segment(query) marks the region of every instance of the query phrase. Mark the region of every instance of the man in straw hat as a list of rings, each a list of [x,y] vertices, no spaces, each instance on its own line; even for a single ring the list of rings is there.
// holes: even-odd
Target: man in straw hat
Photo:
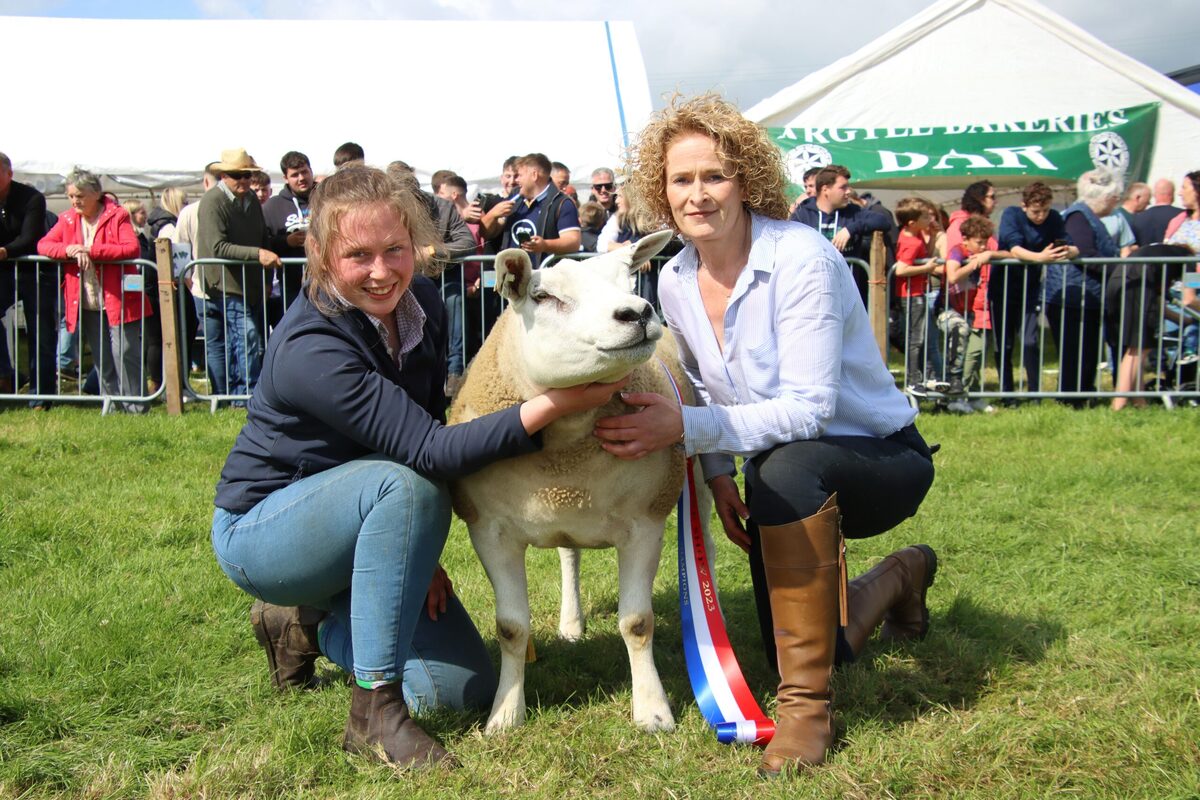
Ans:
[[[262,169],[243,148],[222,150],[220,161],[212,168],[221,175],[218,183],[204,194],[199,205],[196,257],[200,259],[216,258],[244,263],[224,265],[201,265],[202,282],[208,297],[205,303],[206,333],[206,357],[213,394],[245,396],[252,392],[260,370],[264,348],[266,280],[263,270],[281,267],[280,256],[266,248],[267,231],[260,203],[251,191],[251,176]],[[245,400],[237,399],[233,405],[244,405]]]

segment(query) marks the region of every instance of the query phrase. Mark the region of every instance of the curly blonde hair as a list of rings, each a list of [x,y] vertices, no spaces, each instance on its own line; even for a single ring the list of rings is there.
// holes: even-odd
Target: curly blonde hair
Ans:
[[[680,137],[695,133],[710,137],[715,143],[717,156],[731,166],[744,195],[743,206],[749,211],[775,219],[786,219],[790,213],[785,191],[788,181],[781,153],[761,127],[743,117],[736,107],[715,93],[706,93],[689,99],[676,94],[662,111],[658,112],[643,129],[637,142],[627,154],[625,170],[629,177],[627,184],[642,200],[648,214],[678,232],[666,195],[666,152]]]
[[[438,243],[436,231],[423,200],[382,170],[353,162],[344,166],[318,184],[312,193],[310,202],[311,216],[305,247],[307,261],[308,297],[319,310],[330,316],[341,313],[341,309],[326,300],[334,286],[333,265],[341,232],[341,222],[350,210],[379,204],[387,206],[398,214],[409,233],[413,246],[416,271],[423,274],[429,269],[431,247]]]

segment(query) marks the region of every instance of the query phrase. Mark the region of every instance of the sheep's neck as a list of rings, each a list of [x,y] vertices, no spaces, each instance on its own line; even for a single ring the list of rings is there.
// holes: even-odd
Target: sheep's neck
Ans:
[[[590,440],[598,442],[592,435],[596,420],[601,416],[602,410],[605,415],[609,415],[620,412],[614,408],[605,406],[603,410],[599,409],[571,414],[560,418],[543,429],[543,442],[545,450],[554,450],[577,446],[580,441]]]

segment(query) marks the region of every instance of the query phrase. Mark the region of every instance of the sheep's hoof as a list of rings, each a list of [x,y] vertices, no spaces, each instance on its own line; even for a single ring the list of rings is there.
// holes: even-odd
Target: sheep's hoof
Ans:
[[[669,732],[674,730],[675,724],[670,710],[654,714],[647,717],[635,718],[635,724],[642,730],[647,733]]]
[[[523,710],[520,714],[515,711],[501,710],[492,713],[485,728],[485,735],[499,735],[522,725],[524,721],[524,715]]]
[[[565,621],[560,623],[559,630],[559,635],[561,639],[570,642],[578,642],[583,638],[584,632],[584,624],[579,621],[575,621],[567,622]]]

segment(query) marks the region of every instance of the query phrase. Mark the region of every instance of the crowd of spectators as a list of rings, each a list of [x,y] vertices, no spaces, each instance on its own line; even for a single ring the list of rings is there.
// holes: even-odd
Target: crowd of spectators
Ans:
[[[1110,351],[1117,391],[1139,389],[1160,318],[1180,329],[1182,360],[1195,360],[1195,325],[1186,328],[1186,315],[1163,313],[1170,298],[1145,289],[1144,271],[1073,263],[1078,256],[1123,257],[1154,243],[1169,242],[1200,252],[1197,172],[1184,178],[1179,207],[1172,205],[1176,187],[1168,180],[1123,186],[1120,177],[1097,169],[1080,178],[1077,201],[1061,212],[1053,208],[1051,187],[1034,180],[993,226],[997,192],[988,180],[970,184],[952,215],[920,196],[903,198],[892,213],[868,193],[856,193],[847,168],[832,165],[807,171],[790,219],[817,229],[846,257],[868,261],[873,233],[882,232],[893,277],[890,286],[890,340],[904,356],[904,385],[909,393],[963,413],[992,406],[965,396],[981,389],[986,350],[993,350],[1002,393],[1041,390],[1046,329],[1059,357],[1058,390],[1066,392],[1093,392],[1102,342]],[[201,264],[177,277],[186,285],[179,334],[189,344],[203,330],[203,353],[187,349],[191,369],[206,369],[211,393],[241,404],[257,382],[266,337],[302,288],[310,193],[319,181],[306,154],[291,150],[278,163],[285,186],[275,195],[269,176],[246,150],[230,149],[205,167],[202,194],[194,203],[179,188],[164,189],[152,209],[138,199],[119,203],[92,175],[79,170],[67,179],[71,208],[57,221],[38,191],[13,180],[11,161],[0,153],[0,261],[35,252],[64,260],[64,267],[0,268],[0,304],[22,303],[30,336],[28,378],[30,395],[54,395],[56,371],[80,370],[80,328],[96,363],[92,383],[106,394],[138,398],[162,383],[160,328],[146,321],[159,314],[154,274],[143,285],[126,277],[139,269],[95,263],[137,257],[154,261],[154,238],[169,238],[186,259],[223,259],[237,264]],[[613,169],[599,167],[590,174],[590,197],[580,199],[566,164],[532,153],[503,160],[496,193],[481,191],[469,198],[467,180],[449,168],[436,171],[426,192],[407,163],[393,160],[387,170],[421,197],[442,242],[433,263],[440,265],[451,330],[445,391],[451,397],[501,307],[481,263],[454,260],[519,246],[534,262],[584,252],[608,252],[661,228]],[[1174,307],[1198,308],[1194,290],[1178,287],[1176,270],[1153,273],[1159,284],[1175,287]],[[0,394],[12,392],[21,383],[4,342],[0,344]],[[657,270],[632,276],[634,292],[657,304]],[[367,158],[362,147],[349,141],[334,152],[335,168]],[[868,292],[867,271],[851,270],[865,304]],[[1013,380],[1017,353],[1025,375]],[[131,402],[118,406],[130,412],[145,407]]]
[[[937,209],[919,197],[904,198],[897,204],[892,316],[903,324],[892,329],[892,342],[905,353],[905,385],[913,397],[935,396],[952,411],[995,410],[984,400],[969,401],[962,395],[979,389],[987,339],[991,342],[1001,393],[1041,392],[1048,339],[1057,355],[1057,383],[1048,390],[1071,395],[1063,401],[1086,406],[1106,358],[1117,393],[1143,391],[1147,368],[1161,334],[1179,339],[1166,352],[1180,382],[1195,383],[1197,317],[1200,307],[1195,288],[1183,284],[1184,264],[1121,264],[1120,257],[1183,257],[1200,253],[1200,228],[1196,197],[1200,173],[1189,173],[1179,194],[1185,208],[1171,206],[1175,185],[1162,179],[1155,186],[1156,205],[1150,205],[1150,187],[1143,182],[1127,186],[1116,173],[1098,169],[1084,173],[1076,183],[1076,200],[1060,212],[1052,207],[1053,191],[1039,180],[1022,188],[1020,204],[1003,209],[997,231],[990,220],[996,206],[995,187],[988,181],[973,182],[964,192],[959,210],[939,224]],[[1025,375],[1022,383],[1014,381],[1015,354],[1019,352]],[[1116,410],[1131,402],[1120,395],[1110,401]],[[1106,264],[1082,263],[1087,258],[1108,259]]]

